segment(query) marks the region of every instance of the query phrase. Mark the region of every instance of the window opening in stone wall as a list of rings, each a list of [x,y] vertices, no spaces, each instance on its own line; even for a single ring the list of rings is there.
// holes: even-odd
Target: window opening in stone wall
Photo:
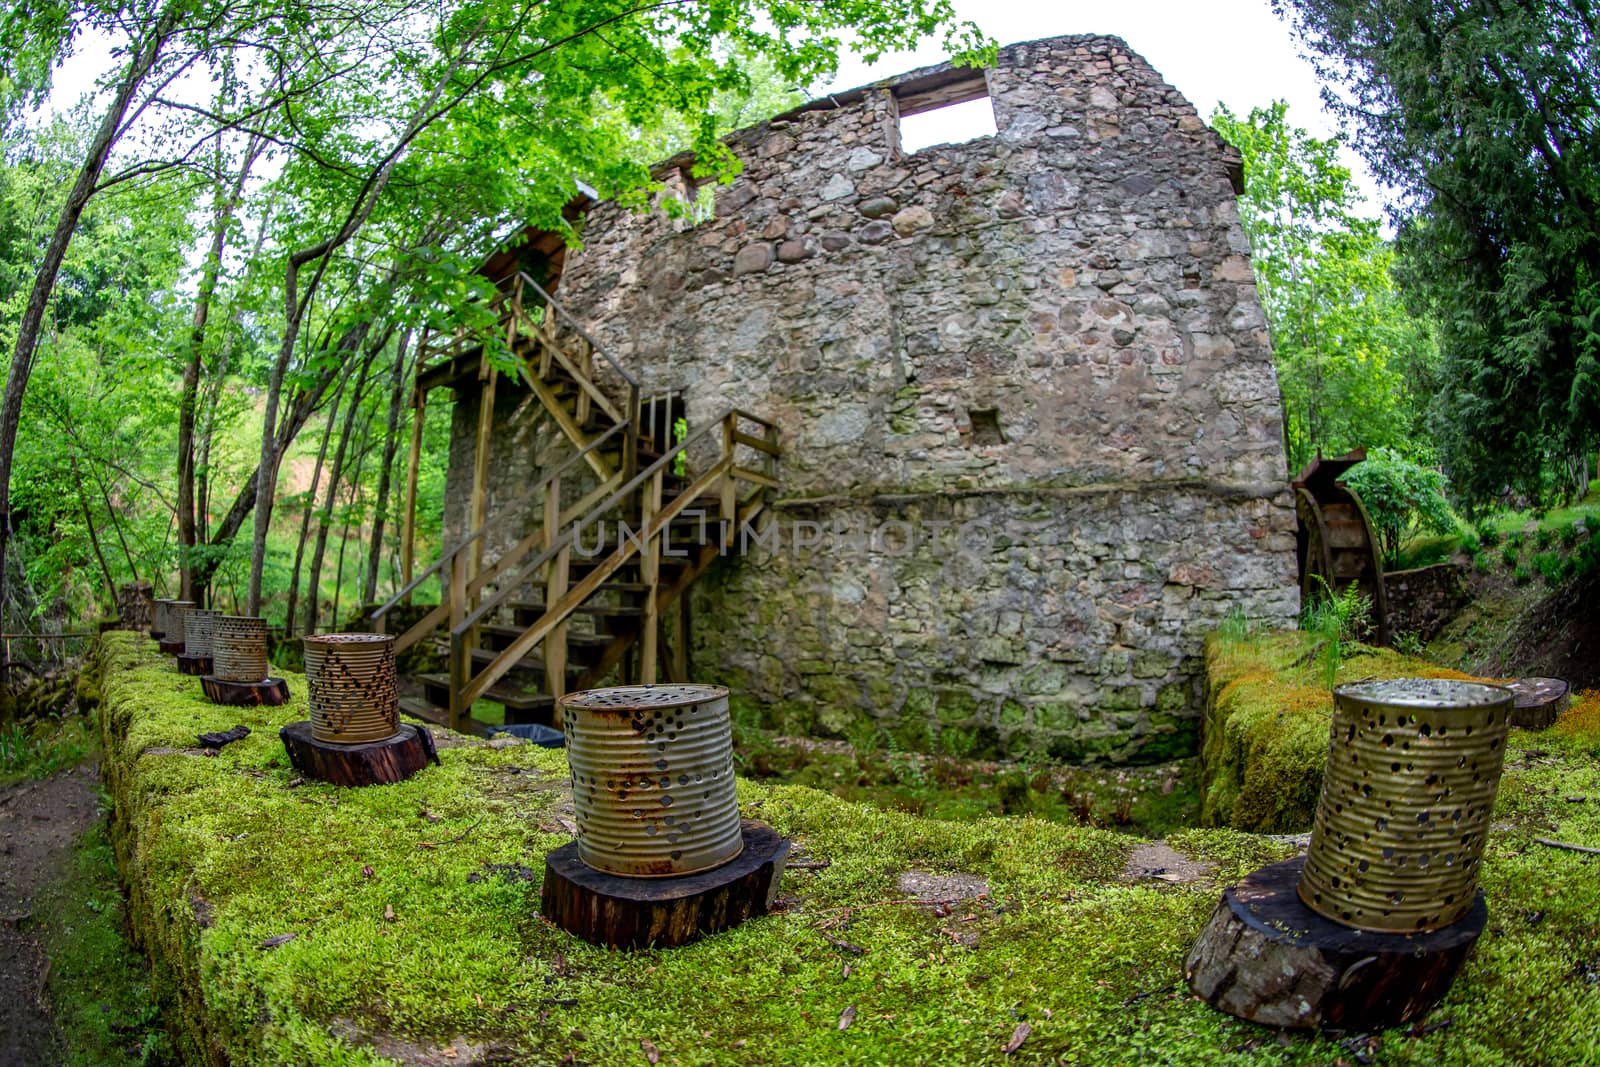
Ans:
[[[897,95],[899,114],[899,134],[901,150],[908,154],[936,145],[961,143],[995,135],[997,129],[992,102],[982,77],[915,93]]]
[[[711,179],[698,179],[694,176],[690,167],[684,167],[679,170],[683,187],[681,200],[682,208],[682,216],[694,225],[708,221],[715,216],[715,192],[716,182]]]
[[[996,445],[1005,443],[1005,438],[1000,427],[997,408],[970,410],[968,414],[971,425],[971,445]]]

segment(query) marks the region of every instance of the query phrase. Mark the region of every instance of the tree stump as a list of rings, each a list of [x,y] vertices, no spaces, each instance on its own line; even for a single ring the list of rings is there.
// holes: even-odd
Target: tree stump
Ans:
[[[1402,1024],[1423,1014],[1447,992],[1461,965],[1485,927],[1488,911],[1481,890],[1466,917],[1449,927],[1429,933],[1404,934],[1364,931],[1336,923],[1308,909],[1295,891],[1304,864],[1304,856],[1263,867],[1226,891],[1185,961],[1185,977],[1193,991],[1217,1009],[1264,1025],[1308,1029],[1329,1028],[1368,1031]]]
[[[207,698],[215,704],[233,706],[281,706],[290,700],[289,687],[283,678],[269,678],[255,682],[234,682],[222,680],[211,674],[202,677],[202,688]]]
[[[1511,720],[1511,726],[1533,730],[1543,729],[1553,724],[1570,703],[1570,684],[1561,679],[1544,677],[1528,677],[1509,683],[1507,687],[1515,693],[1515,700]]]
[[[180,674],[192,676],[203,676],[211,673],[213,669],[213,661],[211,655],[198,655],[182,654],[177,657],[177,665]]]
[[[279,732],[293,767],[304,775],[341,786],[354,787],[378,784],[390,784],[404,780],[438,759],[430,734],[425,727],[403,723],[396,734],[384,740],[351,744],[324,742],[314,737],[310,720],[301,720],[284,726]]]
[[[119,619],[115,629],[151,631],[154,613],[153,588],[149,581],[136,581],[121,584],[116,595]]]
[[[163,637],[158,641],[161,654],[183,656],[186,645],[185,641],[181,640],[168,640]]]
[[[777,892],[791,843],[763,824],[744,819],[740,825],[745,846],[741,854],[720,867],[694,874],[662,878],[623,877],[594,870],[579,859],[575,840],[547,855],[540,912],[557,926],[593,944],[615,948],[674,947],[737,926],[748,919],[766,914]]]

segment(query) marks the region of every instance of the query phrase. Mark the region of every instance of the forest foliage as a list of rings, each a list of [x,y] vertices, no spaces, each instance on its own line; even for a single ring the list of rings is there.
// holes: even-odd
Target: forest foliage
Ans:
[[[424,7],[381,0],[337,0],[311,8],[240,0],[146,3],[67,0],[15,6],[0,16],[0,337],[11,357],[0,427],[0,554],[7,627],[58,625],[108,608],[116,583],[153,579],[158,595],[186,595],[269,617],[314,627],[391,587],[398,487],[418,340],[425,330],[471,320],[486,283],[473,269],[502,235],[528,224],[579,237],[562,209],[583,189],[643,205],[657,188],[647,165],[671,151],[693,148],[700,178],[731,178],[738,162],[717,138],[731,127],[798,102],[798,89],[828,75],[847,50],[870,58],[935,36],[954,55],[982,61],[989,45],[942,0],[866,0],[801,6],[764,0],[637,5],[623,0],[449,0]],[[446,418],[431,418],[421,498],[438,509]],[[62,75],[101,62],[93,92],[63,111]]]

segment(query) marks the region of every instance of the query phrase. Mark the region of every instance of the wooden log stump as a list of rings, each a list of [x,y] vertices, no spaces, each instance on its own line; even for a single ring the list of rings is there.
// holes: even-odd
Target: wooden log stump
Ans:
[[[1460,966],[1485,927],[1488,910],[1480,890],[1467,916],[1449,927],[1428,933],[1404,934],[1365,931],[1338,924],[1308,909],[1295,891],[1305,859],[1301,856],[1262,868],[1226,891],[1185,961],[1185,977],[1193,991],[1217,1009],[1264,1025],[1304,1029],[1332,1028],[1368,1031],[1403,1024],[1423,1014],[1447,992]]]
[[[615,948],[672,947],[737,926],[748,919],[766,914],[776,895],[791,843],[763,824],[744,819],[740,825],[745,846],[741,854],[720,867],[694,874],[663,878],[624,877],[594,870],[579,859],[575,840],[547,855],[541,913],[557,926],[591,943]]]
[[[1570,704],[1570,684],[1561,679],[1544,677],[1529,677],[1507,684],[1516,696],[1510,722],[1512,726],[1532,730],[1548,728]]]
[[[159,649],[161,654],[183,656],[186,645],[183,640],[168,640],[164,638],[159,640]]]
[[[177,657],[177,665],[180,674],[192,676],[203,676],[211,673],[213,669],[213,661],[211,655],[198,655],[182,654]]]
[[[301,720],[284,726],[279,732],[293,767],[304,775],[341,786],[353,787],[400,782],[421,770],[430,762],[439,763],[431,735],[425,727],[402,723],[396,735],[380,741],[346,744],[321,741],[314,737],[310,720]]]
[[[281,706],[290,700],[289,687],[283,678],[269,678],[255,682],[235,682],[222,680],[210,673],[201,678],[203,692],[209,700],[216,704],[232,706]]]

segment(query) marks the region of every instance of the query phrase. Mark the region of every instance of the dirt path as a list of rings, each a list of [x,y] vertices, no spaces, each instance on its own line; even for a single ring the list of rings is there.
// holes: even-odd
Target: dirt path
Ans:
[[[36,895],[64,875],[77,839],[98,817],[98,768],[92,763],[43,780],[23,783],[0,791],[0,1064],[50,1065],[60,1061],[60,1045],[44,992],[49,965],[30,931]]]

